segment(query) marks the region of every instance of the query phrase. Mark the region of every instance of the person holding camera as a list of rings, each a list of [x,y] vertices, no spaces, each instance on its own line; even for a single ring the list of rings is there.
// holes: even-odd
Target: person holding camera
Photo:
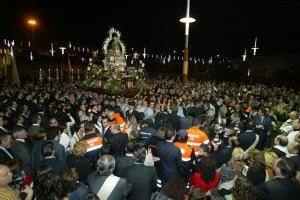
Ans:
[[[12,182],[13,175],[9,168],[6,165],[0,164],[0,193],[1,199],[12,200],[20,199],[20,194],[23,193],[25,194],[25,200],[32,200],[33,195],[33,191],[32,188],[26,185],[25,187],[20,189],[21,190],[11,188],[8,184]]]

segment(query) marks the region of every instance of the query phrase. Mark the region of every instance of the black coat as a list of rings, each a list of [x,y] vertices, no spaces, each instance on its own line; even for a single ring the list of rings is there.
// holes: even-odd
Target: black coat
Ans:
[[[125,149],[126,143],[128,140],[128,136],[127,134],[119,133],[114,133],[111,138],[108,139],[108,140],[111,145],[112,150],[112,154],[114,157],[123,156],[125,155]]]
[[[147,166],[146,166],[142,164],[135,164],[133,165],[128,167],[123,170],[121,176],[125,178],[126,178],[126,180],[132,184],[132,192],[127,199],[132,200],[142,199],[145,200],[150,200],[152,192],[154,192],[156,188],[157,176],[155,167]]]
[[[262,183],[258,188],[257,197],[258,200],[298,200],[300,196],[300,184],[295,179],[289,178],[274,178],[273,180]]]
[[[93,167],[89,160],[83,157],[76,156],[72,154],[69,154],[66,159],[66,164],[68,168],[76,168],[78,172],[79,176],[79,181],[87,184],[87,179],[88,175],[94,171]]]
[[[227,147],[222,148],[219,150],[218,150],[212,154],[212,158],[214,158],[216,160],[217,164],[216,168],[220,168],[223,164],[229,163],[228,162],[231,158],[232,157],[232,153],[233,149],[231,147],[227,146]]]
[[[133,156],[129,156],[125,155],[127,156],[120,156],[115,158],[115,167],[114,174],[117,176],[121,176],[122,171],[123,171],[126,167],[131,166],[134,164]]]
[[[256,137],[256,134],[252,131],[248,130],[244,132],[239,135],[241,146],[241,147],[244,151],[248,149],[255,141]]]
[[[47,158],[42,160],[41,160],[38,165],[38,167],[41,166],[51,166],[53,170],[57,175],[62,176],[67,168],[64,162],[61,161],[55,158]]]
[[[164,142],[158,142],[157,147],[157,152],[160,159],[160,163],[158,168],[157,171],[158,176],[162,181],[164,183],[168,182],[171,179],[175,177],[183,177],[183,172],[180,170],[183,170],[183,163],[181,157],[181,152],[179,148],[177,147],[172,143],[167,141],[162,141]]]
[[[5,164],[7,162],[12,160],[12,159],[4,150],[0,148],[0,164]]]
[[[11,150],[13,154],[13,157],[19,159],[23,162],[23,166],[24,168],[26,173],[29,174],[33,175],[33,172],[31,164],[32,164],[32,150],[31,145],[30,147],[27,143],[20,141],[16,140],[12,143],[11,148]]]
[[[48,141],[46,140],[40,140],[36,141],[32,149],[32,166],[33,170],[36,170],[38,166],[39,163],[43,158],[42,154],[41,149],[44,143]]]

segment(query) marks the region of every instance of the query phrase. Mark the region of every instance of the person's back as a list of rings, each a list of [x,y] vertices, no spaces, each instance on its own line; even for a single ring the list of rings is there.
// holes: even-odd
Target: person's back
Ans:
[[[167,141],[159,142],[158,141],[157,148],[157,152],[160,159],[160,163],[159,166],[157,170],[158,177],[163,181],[161,182],[167,182],[172,178],[177,177],[181,177],[182,174],[183,164],[181,157],[181,153],[180,149],[173,144],[173,141],[175,137],[175,130],[174,128],[174,133],[169,135],[169,134],[168,130],[166,136]]]
[[[197,127],[193,126],[187,130],[188,134],[188,137],[187,144],[194,148],[195,154],[197,156],[199,156],[199,146],[203,143],[207,143],[208,141],[208,137],[206,133],[202,131]]]
[[[86,195],[92,191],[90,189],[85,183],[79,182],[79,176],[78,172],[76,168],[68,168],[62,177],[62,181],[64,188],[63,187],[64,192],[64,196],[68,198],[68,200],[84,200]]]
[[[150,166],[146,166],[142,164],[136,164],[131,166],[130,166],[123,170],[122,176],[132,184],[132,188],[133,192],[132,193],[129,197],[128,199],[150,199],[151,195],[151,193],[155,191],[157,178],[156,177],[156,171],[155,167]]]
[[[187,129],[191,127],[192,126],[193,118],[192,116],[184,116],[186,117],[181,117],[180,120],[180,128],[183,129]]]
[[[220,180],[220,173],[216,171],[216,162],[215,160],[211,158],[207,158],[204,162],[202,167],[200,170],[200,172],[196,172],[190,177],[189,182],[192,187],[197,188],[201,188],[205,190],[206,192],[212,188],[217,188],[218,185]]]
[[[153,123],[152,119],[146,119],[144,123],[141,127],[139,137],[146,142],[150,137],[155,135],[156,131],[153,127]]]
[[[128,139],[128,135],[126,134],[120,133],[120,125],[116,124],[114,124],[111,128],[111,130],[113,134],[113,136],[108,140],[111,145],[112,149],[112,155],[115,157],[121,156],[125,155],[125,149],[126,143]]]
[[[61,196],[63,191],[63,184],[61,178],[57,175],[52,172],[47,172],[47,173],[40,175],[36,178],[36,181],[34,185],[35,197],[34,199],[39,200],[45,200],[60,199]]]
[[[36,134],[36,141],[34,145],[33,144],[32,153],[32,169],[35,170],[37,169],[38,165],[38,164],[43,158],[42,152],[41,149],[43,145],[43,144],[47,142],[46,137],[47,134],[46,131],[42,130]]]
[[[289,178],[275,178],[271,181],[268,181],[260,187],[259,188],[259,193],[263,193],[261,191],[265,190],[269,191],[269,194],[266,196],[264,196],[260,194],[258,199],[262,199],[279,200],[286,199],[291,200],[295,199],[295,200],[299,198],[300,192],[299,194],[300,189],[300,185],[299,184],[295,179]]]
[[[51,166],[53,170],[57,175],[62,176],[65,171],[67,167],[63,161],[57,159],[54,155],[55,152],[53,143],[51,141],[47,141],[49,142],[44,143],[41,149],[43,157],[43,159],[39,162],[38,167],[46,165],[47,166]]]
[[[180,129],[176,134],[177,140],[178,141],[173,144],[176,146],[181,149],[180,150],[182,155],[181,159],[182,158],[184,170],[184,176],[185,180],[188,180],[190,176],[190,173],[193,161],[195,160],[195,154],[193,148],[190,147],[187,143],[188,134],[186,130],[182,129]]]
[[[84,200],[87,194],[91,191],[89,187],[85,184],[81,182],[80,182],[78,187],[72,192],[68,193],[68,200]]]
[[[275,163],[273,168],[275,173],[275,177],[270,181],[267,181],[263,183],[258,187],[257,198],[259,200],[280,200],[285,199],[290,200],[299,199],[300,193],[300,185],[298,181],[294,178],[296,173],[295,168],[295,166],[288,159],[284,158],[279,158]]]
[[[128,191],[132,190],[129,188],[131,187],[126,180],[127,179],[121,178],[120,178],[117,184],[113,189],[110,195],[107,199],[108,200],[122,200],[124,199],[124,195],[128,195]],[[107,180],[108,176],[102,176],[95,173],[93,173],[89,175],[88,179],[88,183],[93,193],[97,194],[103,186],[107,185],[108,187],[112,187],[106,184],[109,184],[104,182]]]
[[[122,200],[128,196],[128,195],[131,191],[131,186],[127,181],[126,179],[115,176],[113,173],[115,166],[115,160],[113,156],[109,155],[103,155],[98,159],[96,172],[91,173],[88,177],[87,181],[93,193],[98,195],[97,196],[101,199],[114,200]]]
[[[208,143],[209,141],[209,139],[206,133],[199,128],[204,125],[206,125],[205,124],[207,120],[207,116],[205,115],[200,115],[193,119],[193,123],[191,128],[187,129],[188,134],[188,138],[187,143],[189,145],[194,149],[196,158],[198,155],[199,157],[200,152],[198,151],[200,150],[199,147],[202,143]]]
[[[156,171],[155,167],[151,166],[146,166],[143,164],[145,160],[146,154],[146,150],[143,143],[137,143],[134,150],[134,160],[136,164],[133,165],[126,168],[122,171],[121,176],[123,177],[132,184],[132,192],[129,196],[128,199],[132,200],[139,199],[150,200],[152,192],[154,192],[156,188],[156,184],[157,180]]]

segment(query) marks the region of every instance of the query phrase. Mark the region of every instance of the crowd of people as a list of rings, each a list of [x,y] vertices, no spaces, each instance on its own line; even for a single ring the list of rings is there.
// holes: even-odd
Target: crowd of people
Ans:
[[[198,81],[191,80],[187,86],[183,86],[179,79],[152,78],[148,83],[148,89],[134,94],[111,95],[101,91],[91,91],[80,88],[77,84],[59,83],[41,84],[25,83],[20,87],[5,84],[1,84],[0,103],[0,199],[23,199],[50,200],[59,199],[80,200],[97,199],[106,200],[131,199],[174,200],[227,199],[239,200],[298,199],[300,194],[300,93],[296,89],[259,84],[248,84],[228,82]],[[289,117],[280,123],[279,115],[282,104],[288,109]]]

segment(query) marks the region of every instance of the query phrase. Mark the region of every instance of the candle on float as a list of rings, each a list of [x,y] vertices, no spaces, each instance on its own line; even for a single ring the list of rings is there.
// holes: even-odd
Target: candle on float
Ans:
[[[50,79],[51,78],[50,73],[51,75],[51,70],[49,68],[48,70],[48,78]]]
[[[144,47],[143,52],[143,56],[145,60],[146,54],[146,49]]]
[[[39,72],[39,76],[41,79],[42,75],[42,69],[40,67]]]
[[[56,79],[59,79],[59,75],[58,68],[56,68]]]
[[[30,58],[32,62],[33,60],[33,54],[30,50]]]
[[[242,54],[243,61],[246,61],[247,53],[246,48],[243,55]]]
[[[257,37],[255,37],[255,41],[254,46],[256,49],[257,45]]]

